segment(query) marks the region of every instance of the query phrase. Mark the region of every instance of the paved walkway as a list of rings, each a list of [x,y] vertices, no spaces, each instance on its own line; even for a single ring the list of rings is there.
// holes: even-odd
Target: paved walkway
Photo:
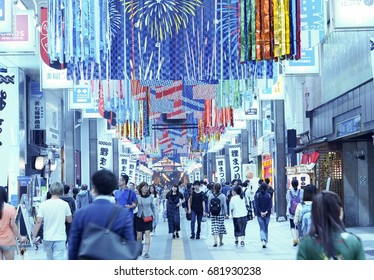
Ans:
[[[269,226],[269,242],[267,248],[263,249],[259,236],[259,228],[257,220],[250,221],[247,227],[245,243],[245,247],[235,246],[234,239],[232,219],[225,220],[227,232],[223,240],[224,246],[213,247],[213,238],[210,234],[210,219],[206,218],[202,226],[202,235],[200,240],[190,240],[190,222],[183,217],[181,224],[182,228],[179,239],[172,239],[171,234],[167,234],[168,230],[167,223],[161,218],[155,234],[151,239],[150,258],[145,260],[294,260],[297,252],[297,247],[293,247],[288,221],[277,222],[273,214]],[[374,260],[374,227],[359,227],[346,229],[361,237],[366,253],[367,259]],[[37,252],[31,247],[27,247],[24,259],[45,260],[45,254],[41,246]],[[22,259],[21,255],[16,255],[16,259]],[[142,260],[143,256],[138,259]]]

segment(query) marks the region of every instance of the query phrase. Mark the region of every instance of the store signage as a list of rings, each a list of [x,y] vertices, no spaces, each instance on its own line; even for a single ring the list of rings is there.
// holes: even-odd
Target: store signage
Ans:
[[[373,78],[374,76],[374,36],[370,37],[370,44],[371,56],[372,70]]]
[[[229,145],[229,158],[231,174],[231,181],[235,179],[243,179],[241,178],[242,174],[242,169],[241,171],[242,166],[241,157],[241,150],[240,145]]]
[[[0,52],[11,53],[23,53],[27,52],[28,53],[32,52],[33,54],[36,50],[35,47],[35,28],[33,28],[33,24],[34,12],[29,10],[27,11],[18,11],[16,17],[16,27],[14,32],[9,34],[0,34]]]
[[[360,29],[363,28],[374,28],[374,1],[370,0],[336,0],[332,2],[333,6],[333,17],[334,21],[333,21],[335,29],[342,29],[343,32],[348,28]]]
[[[130,158],[129,154],[119,154],[119,175],[118,173],[119,179],[122,175],[129,174],[129,168]]]
[[[112,165],[112,141],[98,140],[98,149],[97,153],[98,157],[98,169],[105,169],[112,170],[113,166]]]
[[[0,73],[0,153],[1,157],[0,164],[0,185],[4,186],[8,186],[8,174],[10,157],[10,151],[11,147],[14,143],[15,139],[12,139],[11,135],[19,135],[18,126],[13,125],[18,122],[17,121],[19,117],[18,110],[19,106],[18,101],[18,75],[17,70],[8,69],[6,73]]]
[[[0,34],[3,33],[10,33],[12,32],[13,18],[13,1],[0,0]]]
[[[31,83],[30,87],[31,91],[29,105],[29,129],[32,130],[45,130],[46,128],[46,115],[45,117],[46,110],[45,99],[43,91],[41,91],[40,87],[40,83],[34,82],[35,83]]]
[[[72,80],[68,80],[67,77],[67,69],[58,70],[51,67],[42,62],[42,88],[45,89],[66,89],[73,88],[74,85]]]
[[[222,184],[224,184],[226,181],[226,167],[225,156],[216,156],[216,174],[218,177],[218,182]]]
[[[301,59],[297,60],[289,60],[285,65],[285,73],[286,75],[307,74],[318,74],[320,69],[319,68],[319,48],[320,47],[316,46],[315,47],[308,49],[302,49],[302,54]]]
[[[340,122],[336,124],[336,136],[337,138],[346,136],[357,133],[361,131],[361,115],[357,115],[357,116],[351,118],[344,121]]]
[[[90,91],[88,86],[77,86],[72,89],[68,91],[69,101],[69,109],[83,109],[87,108],[89,109],[93,107],[93,100],[91,95],[91,91]]]

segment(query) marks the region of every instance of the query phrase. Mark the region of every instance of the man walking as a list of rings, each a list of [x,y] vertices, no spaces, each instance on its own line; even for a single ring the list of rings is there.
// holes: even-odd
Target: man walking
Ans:
[[[67,238],[65,228],[65,222],[70,223],[72,222],[72,214],[68,203],[59,198],[64,194],[64,187],[59,181],[51,184],[49,191],[51,195],[51,198],[41,203],[37,213],[37,217],[33,232],[34,244],[36,241],[37,235],[43,221],[44,221],[43,230],[43,244],[48,260],[62,260],[66,259],[65,254],[65,245]]]

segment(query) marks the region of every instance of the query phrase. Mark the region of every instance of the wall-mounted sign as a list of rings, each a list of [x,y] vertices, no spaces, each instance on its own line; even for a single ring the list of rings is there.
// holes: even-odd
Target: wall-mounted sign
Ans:
[[[35,28],[33,28],[33,24],[34,12],[30,10],[25,11],[18,11],[16,17],[16,27],[14,32],[9,34],[0,34],[0,52],[13,53],[22,53],[26,52],[30,53],[35,53],[36,49],[35,40]]]
[[[67,79],[67,69],[59,70],[53,68],[47,65],[43,62],[42,63],[42,88],[45,89],[64,89],[73,88],[73,81]]]
[[[113,166],[112,165],[112,141],[98,140],[98,149],[97,153],[98,157],[98,169],[105,169],[112,170]]]
[[[69,103],[69,109],[82,109],[87,108],[89,109],[93,107],[93,102],[91,92],[88,86],[75,86],[74,88],[68,91]]]
[[[308,74],[318,74],[320,69],[319,68],[319,48],[320,47],[316,46],[315,47],[308,49],[302,49],[302,56],[300,60],[292,60],[286,61],[285,66],[285,74],[288,75],[303,74],[301,75]]]
[[[218,182],[222,184],[224,184],[226,181],[226,167],[225,156],[216,156],[216,174],[218,178]]]
[[[337,138],[346,136],[357,133],[361,131],[361,115],[357,115],[357,116],[350,118],[344,121],[340,122],[336,124],[336,136]]]
[[[241,167],[242,169],[241,154],[241,150],[240,145],[229,145],[229,158],[231,173],[231,181],[235,179],[242,179],[242,172]]]
[[[41,91],[40,87],[40,83],[35,82],[30,84],[31,91],[29,103],[29,120],[28,122],[30,131],[31,130],[45,130],[46,128],[46,108],[45,99],[43,91]]]
[[[343,29],[343,31],[348,28],[354,28],[352,29],[363,28],[374,28],[374,1],[370,0],[336,0],[332,2],[334,15],[333,14],[333,18],[334,28],[339,29]]]
[[[13,1],[0,0],[0,33],[10,33],[12,32],[13,18]]]

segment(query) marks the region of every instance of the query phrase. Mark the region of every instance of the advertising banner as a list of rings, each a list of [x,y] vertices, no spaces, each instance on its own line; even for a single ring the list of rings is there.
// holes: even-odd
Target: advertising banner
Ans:
[[[0,186],[8,186],[8,176],[10,156],[10,151],[12,146],[18,144],[18,138],[14,137],[19,134],[19,129],[18,125],[19,121],[19,114],[18,110],[19,106],[18,95],[18,73],[16,69],[8,69],[6,73],[0,73],[0,153],[1,157],[0,164]]]
[[[33,28],[33,24],[34,12],[30,10],[25,11],[18,11],[16,17],[16,27],[14,32],[10,34],[0,34],[0,52],[13,53],[35,53],[36,49],[35,36],[35,28]]]
[[[370,0],[336,0],[332,2],[333,6],[334,29],[341,29],[343,31],[349,28],[355,28],[353,29],[362,28],[374,28],[374,1]]]
[[[138,183],[137,180],[138,179],[137,176],[136,164],[136,160],[131,160],[129,161],[128,174],[129,178],[129,182],[132,182],[136,184]]]
[[[92,97],[91,92],[88,86],[75,86],[74,88],[68,91],[69,103],[69,109],[82,109],[89,108],[89,109],[93,107],[93,101]]]
[[[60,98],[54,95],[50,94],[46,97],[46,108],[45,112],[46,120],[45,119],[46,127],[46,143],[49,145],[53,144],[54,145],[59,146],[60,144],[60,114],[61,110],[59,110],[60,106]]]
[[[225,156],[216,156],[216,174],[218,178],[218,182],[222,184],[224,184],[226,181],[226,167]]]
[[[231,181],[235,179],[242,179],[242,173],[241,169],[242,167],[241,153],[241,149],[240,145],[229,145],[229,158],[231,174]]]
[[[120,178],[122,175],[127,174],[127,175],[129,174],[129,170],[130,156],[129,154],[124,154],[120,153],[119,156],[119,172],[118,177]]]

